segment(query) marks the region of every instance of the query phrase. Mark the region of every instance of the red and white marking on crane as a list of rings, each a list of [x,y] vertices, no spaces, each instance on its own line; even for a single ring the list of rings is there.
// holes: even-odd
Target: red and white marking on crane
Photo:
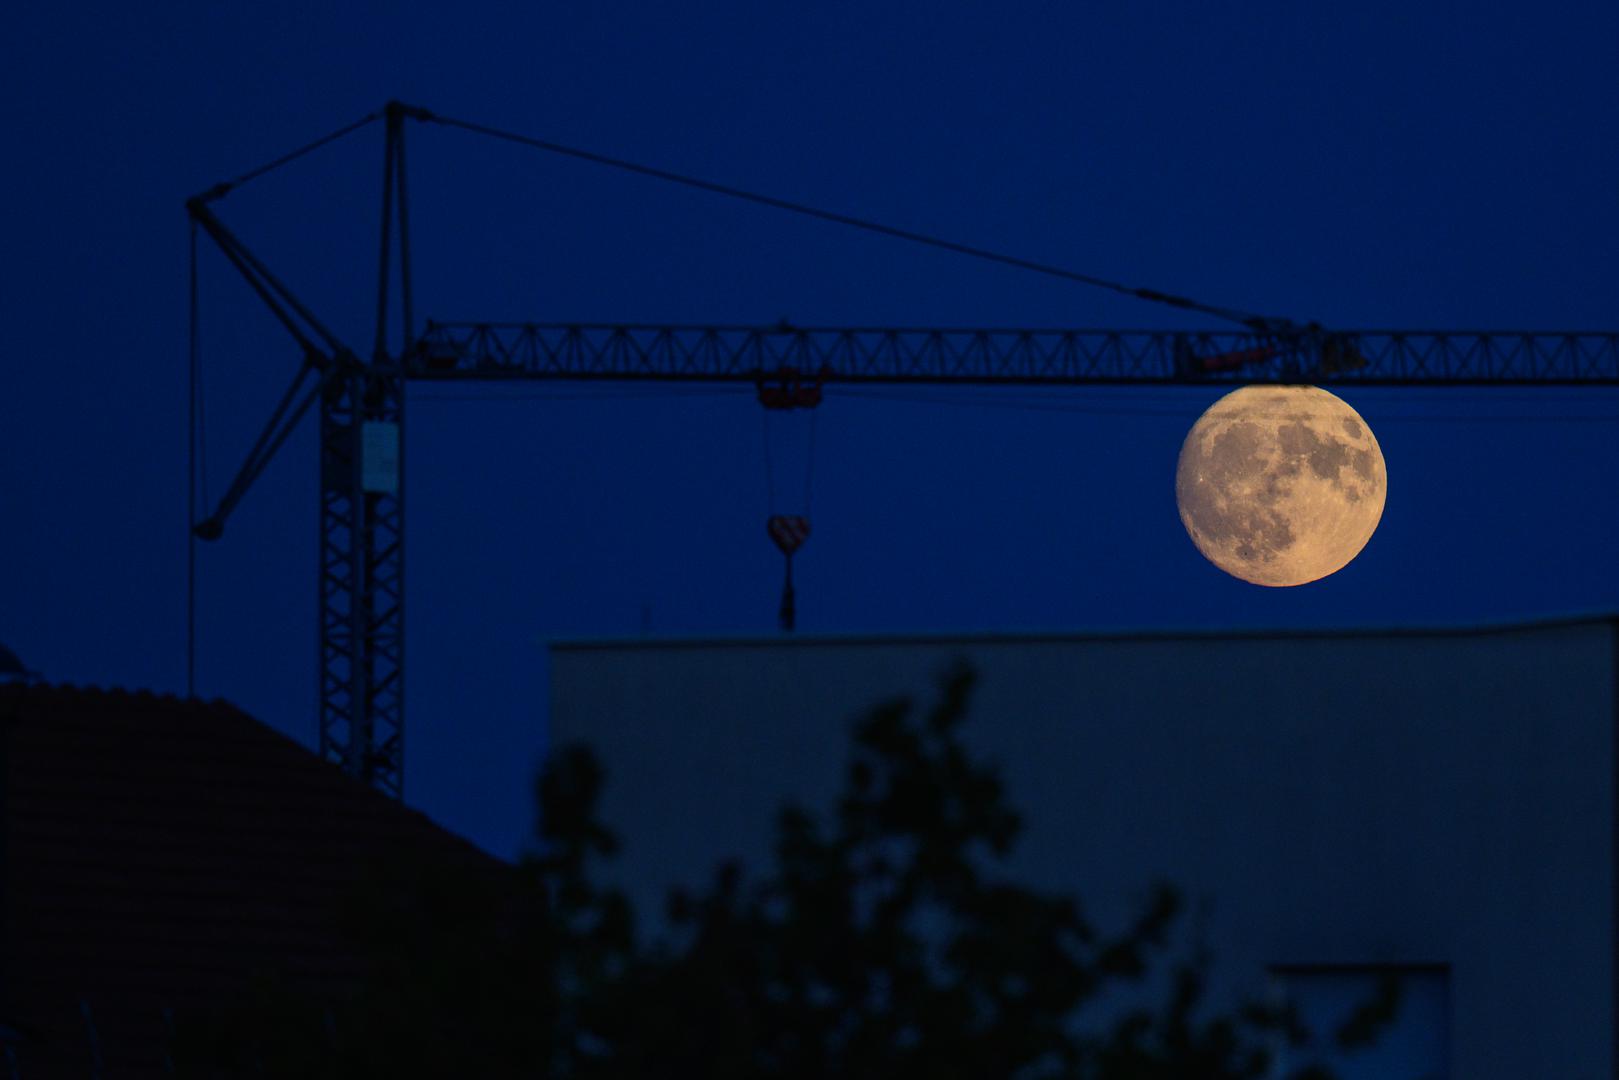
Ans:
[[[795,515],[771,515],[767,521],[767,532],[784,555],[791,557],[808,539],[811,531],[810,523],[807,517]]]

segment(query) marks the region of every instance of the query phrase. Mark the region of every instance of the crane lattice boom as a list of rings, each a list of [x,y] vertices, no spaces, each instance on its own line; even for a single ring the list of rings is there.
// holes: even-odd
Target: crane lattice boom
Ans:
[[[1307,328],[1283,334],[1232,331],[838,328],[459,323],[429,323],[405,374],[423,380],[502,379],[634,380],[746,382],[788,371],[814,375],[826,383],[1135,384],[1226,382],[1331,382],[1367,385],[1619,385],[1619,334],[1602,332],[1412,331],[1329,331]]]

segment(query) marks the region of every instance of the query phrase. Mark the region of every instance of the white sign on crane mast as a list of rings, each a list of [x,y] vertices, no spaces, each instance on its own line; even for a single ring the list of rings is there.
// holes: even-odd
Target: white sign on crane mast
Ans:
[[[361,485],[363,491],[372,493],[397,494],[399,490],[399,425],[389,421],[369,421],[362,424],[361,455]]]

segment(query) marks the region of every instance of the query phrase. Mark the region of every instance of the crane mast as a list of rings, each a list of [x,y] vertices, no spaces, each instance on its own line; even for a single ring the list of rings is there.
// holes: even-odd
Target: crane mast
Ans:
[[[191,530],[198,539],[218,539],[228,516],[305,414],[318,403],[320,440],[319,519],[318,741],[321,756],[390,796],[402,797],[404,756],[405,482],[405,390],[408,381],[634,381],[754,383],[768,408],[783,386],[814,388],[799,404],[819,402],[821,387],[838,384],[1081,385],[1214,385],[1262,382],[1392,386],[1619,386],[1619,332],[1342,330],[1256,317],[1239,317],[1240,331],[992,329],[600,325],[541,323],[426,322],[417,333],[411,282],[404,121],[438,122],[818,217],[1224,317],[1230,313],[1150,290],[1129,289],[1079,275],[436,116],[394,101],[363,120],[261,169],[187,200],[191,221],[211,238],[300,347],[304,360],[225,494]],[[223,223],[212,207],[238,184],[380,118],[386,125],[375,339],[368,360],[337,338]],[[393,348],[387,330],[396,269],[401,332]]]
[[[403,794],[404,680],[404,491],[401,460],[405,427],[405,358],[415,347],[403,120],[416,111],[392,102],[385,109],[386,131],[375,338],[370,363],[353,366],[322,393],[320,414],[319,601],[319,748],[322,756],[339,764],[346,772],[398,798]],[[387,328],[395,237],[400,280],[401,343],[397,353],[389,350]]]
[[[404,120],[426,114],[396,101],[382,110],[386,131],[375,338],[369,361],[337,338],[227,229],[210,207],[236,185],[224,183],[187,202],[188,210],[303,349],[304,362],[231,485],[212,512],[192,528],[198,538],[219,539],[227,517],[306,412],[319,404],[318,607],[318,744],[320,754],[351,775],[395,797],[402,797],[404,717],[404,537],[402,459],[405,413],[405,357],[416,353],[405,162]],[[397,267],[402,331],[398,349],[389,348],[388,323],[392,281]]]

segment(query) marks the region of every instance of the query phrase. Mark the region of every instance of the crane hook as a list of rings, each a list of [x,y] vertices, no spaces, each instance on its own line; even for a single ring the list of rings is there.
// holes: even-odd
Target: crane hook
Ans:
[[[803,516],[771,514],[767,520],[767,532],[785,557],[785,578],[781,604],[778,615],[781,628],[787,632],[795,629],[796,615],[795,594],[792,578],[792,559],[797,550],[807,541],[811,530],[808,518]]]

